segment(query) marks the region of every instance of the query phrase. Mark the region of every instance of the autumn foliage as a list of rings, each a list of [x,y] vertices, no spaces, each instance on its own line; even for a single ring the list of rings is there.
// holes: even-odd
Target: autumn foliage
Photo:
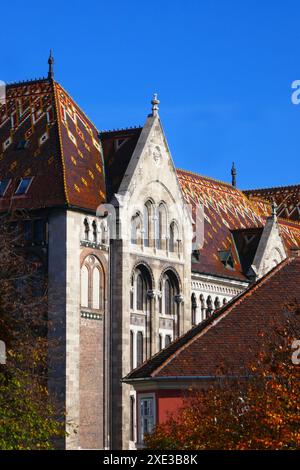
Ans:
[[[56,419],[55,404],[50,398],[47,389],[47,366],[49,345],[47,335],[50,326],[47,317],[47,280],[42,265],[41,259],[33,249],[28,249],[23,243],[23,234],[18,228],[22,226],[18,219],[24,220],[24,214],[5,214],[0,217],[0,339],[5,342],[7,351],[7,364],[0,366],[0,450],[52,449],[54,440],[64,436],[64,430],[61,423]]]
[[[292,352],[291,345],[294,337],[299,337],[298,320],[280,330],[275,328],[271,339],[269,335],[261,335],[261,351],[255,361],[247,367],[244,374],[234,378],[230,377],[230,370],[200,390],[190,390],[186,393],[183,406],[164,423],[158,426],[153,434],[146,436],[147,447],[153,449],[165,449],[199,450],[210,449],[241,450],[300,449],[300,366],[292,363]],[[299,311],[299,305],[292,304],[286,309],[295,320]]]

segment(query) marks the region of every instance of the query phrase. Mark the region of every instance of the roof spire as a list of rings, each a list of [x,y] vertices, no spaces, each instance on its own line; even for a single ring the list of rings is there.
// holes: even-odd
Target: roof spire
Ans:
[[[158,101],[158,97],[157,93],[154,93],[153,98],[151,102],[152,106],[152,116],[157,116],[158,114],[159,107],[158,106],[160,103],[159,99]]]
[[[48,61],[49,66],[48,73],[48,78],[49,80],[53,80],[54,78],[54,73],[53,69],[54,59],[52,52],[52,49],[50,49],[50,53]]]
[[[232,186],[235,187],[236,187],[236,178],[237,172],[235,167],[235,163],[233,162],[231,171],[232,181]]]

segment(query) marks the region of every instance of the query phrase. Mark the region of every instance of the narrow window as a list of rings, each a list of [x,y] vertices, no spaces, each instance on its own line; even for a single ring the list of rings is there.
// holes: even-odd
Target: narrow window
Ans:
[[[172,340],[170,335],[166,335],[165,338],[165,347],[166,347],[170,344]]]
[[[97,225],[95,221],[94,220],[92,224],[93,234],[93,242],[96,243],[97,243]]]
[[[12,180],[7,178],[5,179],[0,180],[0,197],[3,197],[5,194],[8,188],[11,181]]]
[[[134,366],[134,334],[132,330],[130,330],[130,369],[133,370]]]
[[[142,274],[138,274],[136,283],[137,285],[136,289],[137,303],[137,310],[143,311],[144,309],[144,304],[145,290],[145,286]]]
[[[15,195],[22,195],[26,194],[28,190],[33,178],[31,177],[26,177],[20,179],[18,186],[15,192]]]
[[[88,308],[88,295],[89,283],[88,281],[89,275],[87,266],[83,265],[81,269],[81,306],[84,307]]]
[[[141,418],[140,427],[140,440],[142,444],[144,442],[144,438],[146,434],[150,434],[153,431],[154,427],[154,402],[153,398],[142,398],[140,402],[140,420]]]
[[[100,309],[100,273],[98,268],[96,266],[93,270],[92,289],[92,308],[95,309]]]
[[[138,332],[137,335],[137,366],[138,366],[143,363],[143,334],[142,332]]]
[[[133,441],[134,441],[134,432],[135,414],[135,400],[134,396],[131,395],[130,398],[130,440]]]

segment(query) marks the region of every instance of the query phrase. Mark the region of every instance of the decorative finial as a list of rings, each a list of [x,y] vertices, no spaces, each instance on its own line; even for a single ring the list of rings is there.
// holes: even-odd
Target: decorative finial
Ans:
[[[232,181],[232,186],[235,187],[236,187],[236,178],[237,172],[235,167],[235,163],[233,162],[231,171]]]
[[[271,207],[272,211],[272,216],[273,218],[277,218],[277,211],[278,207],[274,198],[272,201]]]
[[[49,67],[48,74],[48,78],[49,80],[53,80],[54,78],[54,73],[53,68],[54,60],[52,52],[52,49],[50,49],[50,53],[48,61]]]
[[[152,106],[152,114],[153,116],[157,116],[158,114],[159,107],[158,106],[160,103],[159,99],[158,101],[158,97],[157,93],[154,93],[153,98],[151,102]]]

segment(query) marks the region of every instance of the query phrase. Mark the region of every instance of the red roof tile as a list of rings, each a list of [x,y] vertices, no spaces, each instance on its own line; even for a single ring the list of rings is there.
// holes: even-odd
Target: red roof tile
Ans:
[[[262,347],[261,333],[270,333],[274,328],[275,324],[283,324],[286,320],[286,306],[292,302],[300,303],[300,257],[288,259],[284,261],[238,297],[220,309],[207,320],[193,328],[184,335],[129,374],[124,380],[163,377],[217,376],[222,374],[219,366],[223,366],[232,373],[241,373],[254,358]]]
[[[263,204],[262,200],[266,201],[271,202],[275,200],[278,206],[277,214],[280,217],[300,222],[300,185],[293,185],[291,186],[287,186],[268,188],[248,190],[244,191],[244,192],[250,200],[256,200],[261,207]]]

